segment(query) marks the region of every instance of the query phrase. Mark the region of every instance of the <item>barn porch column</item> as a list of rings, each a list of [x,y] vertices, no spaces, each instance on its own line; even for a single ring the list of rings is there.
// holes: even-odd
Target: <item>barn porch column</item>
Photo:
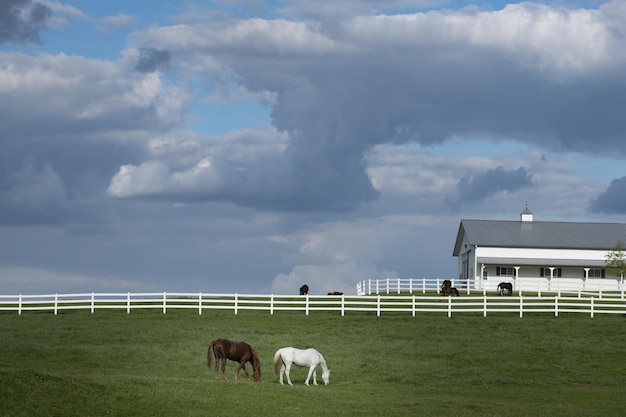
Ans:
[[[481,264],[480,282],[479,289],[482,289],[484,294],[485,289],[485,285],[484,281],[486,280],[484,273],[485,267],[485,263]]]

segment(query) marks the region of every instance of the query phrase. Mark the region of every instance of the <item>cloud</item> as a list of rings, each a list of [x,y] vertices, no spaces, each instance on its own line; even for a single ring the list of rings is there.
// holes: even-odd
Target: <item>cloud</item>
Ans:
[[[531,176],[523,166],[515,170],[505,170],[501,165],[494,169],[472,176],[465,176],[460,179],[457,186],[458,195],[456,204],[475,203],[502,192],[511,192],[516,191],[522,188],[531,186],[534,184]]]
[[[33,57],[21,54],[0,52],[0,58],[4,65],[0,67],[0,135],[10,138],[22,135],[53,135],[62,132],[88,132],[119,130],[146,129],[153,130],[170,128],[179,125],[184,119],[189,103],[188,93],[182,88],[168,85],[158,73],[126,73],[126,69],[122,64],[59,54],[55,55],[43,54]]]
[[[613,180],[605,191],[599,194],[596,198],[591,201],[590,211],[596,213],[622,214],[626,213],[626,176]]]
[[[39,32],[46,28],[47,23],[50,18],[52,13],[49,7],[41,3],[28,0],[3,0],[0,4],[0,42],[14,43],[19,44],[25,43],[40,42]]]
[[[162,66],[167,66],[169,62],[170,58],[170,53],[166,50],[160,50],[150,47],[145,48],[139,48],[139,58],[136,64],[135,63],[135,68],[137,71],[147,73],[156,71],[157,67]]]
[[[38,163],[32,160],[26,160],[19,170],[13,171],[7,170],[7,166],[2,168],[3,175],[0,181],[0,224],[4,225],[17,224],[22,225],[37,224],[55,225],[97,221],[97,210],[90,208],[88,203],[72,195],[67,183],[53,167],[50,162]]]
[[[133,27],[136,23],[136,19],[133,17],[122,13],[117,14],[119,15],[113,16],[109,16],[101,18],[95,21],[96,28],[102,33],[106,33],[113,29],[121,28],[126,27]]]
[[[463,137],[521,141],[544,149],[602,155],[608,153],[626,156],[626,121],[621,111],[626,105],[626,88],[622,74],[626,58],[626,46],[620,16],[626,18],[626,10],[617,2],[609,2],[596,9],[579,9],[524,3],[509,5],[498,11],[472,9],[344,18],[329,27],[318,21],[254,18],[225,22],[212,20],[151,28],[135,35],[140,41],[171,52],[173,59],[207,66],[204,71],[223,85],[235,84],[248,90],[273,93],[272,121],[277,130],[288,133],[289,142],[285,155],[289,170],[283,171],[298,190],[307,190],[300,207],[335,209],[352,209],[380,197],[368,176],[366,154],[377,144],[412,143],[428,146]],[[282,187],[275,196],[275,205],[294,198],[293,187]]]

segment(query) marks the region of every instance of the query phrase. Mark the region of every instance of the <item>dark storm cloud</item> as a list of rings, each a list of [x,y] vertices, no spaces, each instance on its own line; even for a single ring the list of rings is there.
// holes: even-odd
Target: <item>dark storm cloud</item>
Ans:
[[[0,0],[0,42],[14,43],[19,44],[40,41],[39,32],[44,29],[51,15],[51,9],[43,4],[26,0]]]
[[[600,193],[596,199],[592,201],[590,208],[591,212],[597,213],[618,214],[626,214],[626,176],[612,180],[609,186],[604,192]]]
[[[147,73],[156,71],[157,68],[161,66],[167,66],[169,62],[171,54],[166,50],[160,50],[150,47],[146,48],[139,48],[139,57],[138,61],[134,67],[136,71]]]
[[[461,178],[457,185],[458,197],[458,204],[469,203],[474,203],[482,201],[489,197],[502,192],[513,192],[525,187],[529,187],[534,185],[531,175],[527,172],[525,168],[521,167],[516,170],[506,170],[501,166],[480,174]]]
[[[617,2],[608,2],[596,10],[572,9],[529,3],[513,4],[497,12],[464,11],[419,13],[397,16],[364,16],[347,19],[332,27],[296,21],[253,19],[227,24],[209,22],[197,26],[152,28],[143,40],[194,61],[221,62],[220,74],[235,74],[222,82],[242,85],[249,91],[275,93],[272,120],[275,128],[289,135],[286,171],[280,172],[266,183],[275,193],[247,195],[246,203],[285,208],[287,200],[296,208],[353,207],[378,198],[366,170],[364,155],[376,145],[394,143],[438,144],[453,138],[481,138],[493,140],[514,140],[554,151],[573,151],[591,155],[617,154],[626,157],[626,93],[623,18],[626,12]],[[516,178],[531,183],[526,172],[503,172],[513,186]],[[196,198],[190,188],[189,198]]]

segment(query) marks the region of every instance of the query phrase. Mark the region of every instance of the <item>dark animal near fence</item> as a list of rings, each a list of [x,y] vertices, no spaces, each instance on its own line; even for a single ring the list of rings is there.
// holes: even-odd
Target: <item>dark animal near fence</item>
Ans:
[[[254,348],[245,342],[236,342],[224,339],[217,339],[210,343],[207,354],[207,363],[210,370],[211,366],[211,359],[213,355],[215,359],[215,369],[216,379],[219,379],[218,368],[221,361],[221,368],[224,380],[228,381],[225,371],[226,361],[228,359],[239,363],[235,376],[236,381],[242,368],[249,382],[250,378],[246,366],[246,362],[250,362],[253,370],[253,377],[256,382],[261,382],[261,367],[258,355]]]
[[[504,282],[502,282],[498,284],[497,290],[501,296],[505,295],[505,291],[507,292],[506,295],[512,295],[513,291],[513,287],[512,283]]]
[[[327,295],[331,296],[338,295],[336,296],[343,295],[343,292],[333,291],[335,292],[328,292]]]
[[[306,284],[301,287],[300,288],[300,295],[308,295],[309,289],[308,284],[307,286]]]
[[[451,280],[445,279],[447,280],[444,280],[442,285],[441,287],[441,291],[442,295],[453,295],[460,296],[460,294],[456,287],[452,287],[452,283]]]

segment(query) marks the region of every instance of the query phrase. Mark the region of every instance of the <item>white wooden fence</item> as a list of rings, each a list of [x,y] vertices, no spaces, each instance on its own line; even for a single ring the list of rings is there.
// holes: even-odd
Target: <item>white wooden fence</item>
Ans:
[[[398,278],[386,278],[382,279],[374,279],[364,280],[356,284],[357,295],[386,294],[415,293],[438,292],[443,282],[446,278],[417,278],[419,279],[409,278],[404,279]],[[450,279],[455,287],[455,279]]]
[[[615,279],[598,280],[555,279],[551,280],[544,278],[518,278],[517,280],[505,279],[502,281],[511,282],[515,293],[520,296],[524,293],[532,293],[540,296],[545,293],[549,293],[561,295],[566,294],[579,296],[596,296],[601,298],[603,294],[618,293],[624,298],[626,284],[622,281]],[[367,279],[356,284],[357,295],[388,294],[417,293],[439,292],[445,278],[408,278],[404,279],[398,278]],[[499,281],[481,282],[482,288],[472,288],[459,280],[451,279],[453,286],[458,288],[461,293],[486,295],[488,291],[495,292]]]
[[[210,310],[229,310],[236,314],[244,310],[257,310],[266,311],[270,314],[280,311],[303,311],[307,315],[314,311],[338,312],[343,316],[348,312],[371,312],[380,317],[383,313],[409,313],[414,316],[418,313],[438,313],[445,314],[449,317],[455,314],[466,313],[483,314],[514,313],[520,316],[533,313],[549,313],[557,316],[564,313],[581,313],[592,316],[599,314],[626,314],[626,299],[618,294],[605,294],[602,298],[595,296],[527,296],[523,295],[507,296],[480,295],[474,296],[448,297],[437,295],[420,295],[320,296],[311,295],[298,296],[235,294],[170,293],[104,293],[29,295],[0,295],[0,311],[16,312],[20,314],[32,311],[50,311],[55,314],[68,310],[88,310],[94,314],[96,310],[113,309],[125,310],[129,315],[133,310],[150,309],[161,310],[164,315],[170,310],[183,309],[192,309],[201,314]]]

